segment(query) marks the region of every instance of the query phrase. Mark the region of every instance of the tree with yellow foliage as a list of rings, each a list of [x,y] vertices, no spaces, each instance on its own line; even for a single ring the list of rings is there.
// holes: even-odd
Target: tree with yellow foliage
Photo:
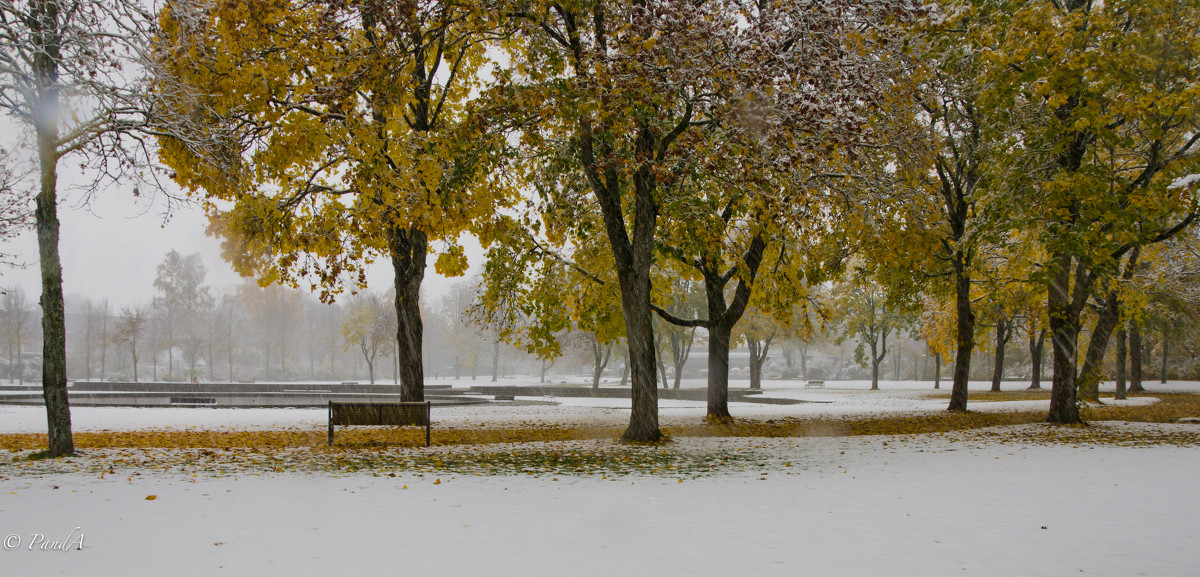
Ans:
[[[992,43],[984,57],[1001,72],[990,92],[989,107],[1011,111],[1020,128],[1021,139],[1013,141],[1008,172],[1034,176],[1033,186],[1013,188],[1011,206],[1022,211],[1048,254],[1042,277],[1048,288],[1048,318],[1053,354],[1053,386],[1049,422],[1074,423],[1081,421],[1076,401],[1081,317],[1093,295],[1104,295],[1123,274],[1120,268],[1140,249],[1178,234],[1194,221],[1197,205],[1193,189],[1170,186],[1182,175],[1200,172],[1200,110],[1194,104],[1200,100],[1200,4],[1192,0],[1132,1],[1049,0],[1022,3],[1000,14],[991,30]]]
[[[365,283],[364,266],[379,257],[389,261],[393,267],[402,401],[423,400],[422,335],[419,296],[429,251],[437,249],[436,270],[447,275],[463,274],[467,266],[459,235],[509,201],[509,190],[488,172],[504,142],[488,115],[472,108],[472,93],[481,87],[492,24],[487,3],[449,0],[375,0],[356,2],[329,0],[250,0],[238,2],[181,1],[168,4],[161,13],[161,37],[156,45],[156,86],[165,104],[160,156],[183,187],[204,197],[212,222],[211,231],[224,239],[225,256],[239,272],[257,275],[262,283],[277,282],[294,285],[306,277],[320,285],[323,299],[329,301],[347,286],[358,288]]]

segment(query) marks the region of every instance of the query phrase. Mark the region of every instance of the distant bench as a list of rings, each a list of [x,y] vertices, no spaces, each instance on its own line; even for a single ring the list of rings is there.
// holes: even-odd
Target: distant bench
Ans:
[[[824,380],[808,380],[805,384],[805,388],[824,388]]]
[[[431,436],[431,427],[430,420],[431,402],[394,402],[386,403],[340,402],[330,401],[328,417],[328,444],[332,446],[335,426],[405,426],[424,425],[426,430],[426,446],[430,446]]]

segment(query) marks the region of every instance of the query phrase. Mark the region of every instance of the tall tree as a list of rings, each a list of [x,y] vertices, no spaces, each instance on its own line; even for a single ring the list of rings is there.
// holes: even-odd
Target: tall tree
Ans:
[[[144,148],[126,145],[147,127],[147,105],[142,93],[145,85],[130,77],[137,68],[132,65],[148,43],[153,20],[136,0],[11,0],[0,3],[0,109],[31,133],[38,178],[35,215],[42,286],[43,360],[43,385],[48,427],[48,454],[53,458],[74,453],[66,385],[66,333],[59,238],[60,232],[58,167],[61,160],[70,157],[98,173],[97,183],[113,176],[134,173]]]
[[[1081,316],[1091,297],[1120,274],[1119,265],[1135,249],[1171,238],[1194,220],[1195,197],[1168,186],[1178,175],[1197,172],[1200,156],[1195,154],[1200,135],[1196,106],[1200,55],[1200,6],[1193,2],[1068,0],[1024,3],[998,20],[993,35],[1000,50],[995,61],[1003,72],[996,84],[994,107],[1019,111],[1023,145],[1011,149],[1014,167],[1039,179],[1036,186],[1020,189],[1012,204],[1032,215],[1040,241],[1050,255],[1045,264],[1048,319],[1053,355],[1053,384],[1048,422],[1073,424],[1081,420],[1076,402]]]
[[[376,358],[382,350],[387,357],[393,337],[392,330],[394,321],[389,321],[388,317],[394,318],[381,296],[368,292],[360,292],[353,296],[348,303],[348,314],[341,327],[346,347],[357,347],[367,365],[370,384],[375,384],[376,374]]]
[[[0,315],[2,315],[2,329],[4,333],[4,340],[8,343],[9,353],[9,361],[8,365],[10,382],[16,380],[23,385],[24,364],[21,358],[22,352],[21,346],[29,336],[31,311],[23,289],[19,287],[12,287],[3,290],[2,300],[0,306]]]
[[[154,301],[155,307],[162,311],[166,320],[166,340],[168,355],[168,379],[174,376],[174,347],[181,345],[193,372],[206,330],[205,321],[215,302],[208,287],[203,284],[207,272],[199,253],[184,256],[172,249],[164,257],[163,261],[157,266],[154,284],[157,294]],[[188,374],[188,379],[196,378],[195,374]]]
[[[658,426],[655,348],[651,316],[651,271],[660,224],[684,221],[692,216],[676,212],[668,194],[681,180],[701,169],[706,159],[714,159],[732,133],[759,134],[764,147],[794,144],[792,164],[802,165],[819,147],[804,146],[810,135],[822,134],[824,143],[832,145],[859,126],[860,86],[870,86],[875,69],[853,56],[867,42],[864,32],[894,13],[895,4],[879,3],[849,6],[839,1],[816,6],[782,3],[724,1],[697,3],[683,0],[601,1],[568,4],[538,0],[513,1],[520,43],[511,56],[517,75],[529,84],[521,101],[539,121],[526,127],[523,143],[569,162],[542,163],[537,170],[558,189],[574,194],[581,176],[588,203],[598,208],[615,266],[633,381],[633,405],[624,440],[654,442],[662,436]],[[546,166],[567,169],[547,178]],[[597,232],[563,227],[575,235]]]
[[[841,284],[835,292],[835,313],[839,318],[839,335],[836,342],[840,343],[849,338],[856,339],[855,358],[860,365],[871,368],[872,381],[871,390],[879,390],[879,367],[889,352],[888,337],[896,335],[910,324],[911,320],[907,314],[894,303],[890,302],[882,286],[857,272],[854,277]]]
[[[1001,189],[1018,185],[1019,177],[1000,175],[997,167],[1016,127],[1007,112],[988,105],[987,96],[996,74],[988,45],[997,14],[1006,9],[997,3],[953,0],[933,6],[933,14],[908,31],[912,36],[906,52],[906,73],[898,77],[897,97],[879,121],[890,134],[892,145],[882,155],[888,169],[895,166],[896,188],[887,205],[876,207],[878,225],[867,231],[870,258],[880,263],[879,279],[891,285],[906,285],[899,291],[921,292],[949,303],[953,321],[949,350],[954,363],[949,411],[966,411],[971,362],[976,343],[977,317],[975,306],[984,248],[1009,228],[1012,212],[1007,204],[996,200]]]
[[[130,355],[132,367],[133,382],[138,383],[138,343],[144,333],[148,315],[145,309],[137,307],[124,307],[114,329],[113,341],[118,347],[125,348]]]
[[[436,270],[455,276],[467,268],[459,237],[474,221],[505,205],[510,193],[497,174],[486,170],[502,142],[495,123],[468,106],[487,59],[484,43],[489,37],[491,11],[485,3],[444,0],[345,2],[333,0],[255,0],[241,3],[178,2],[166,7],[156,74],[170,114],[169,135],[162,140],[164,161],[176,170],[176,181],[212,200],[213,229],[226,239],[226,255],[240,272],[258,274],[262,280],[296,284],[303,276],[317,279],[324,300],[330,300],[346,286],[364,283],[363,265],[379,256],[392,263],[403,401],[424,399],[420,289],[430,248],[440,247]]]

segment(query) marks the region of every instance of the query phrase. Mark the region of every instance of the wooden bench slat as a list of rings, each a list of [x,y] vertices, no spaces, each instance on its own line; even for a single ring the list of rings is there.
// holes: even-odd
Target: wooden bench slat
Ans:
[[[431,403],[427,401],[418,403],[381,403],[341,402],[329,401],[328,420],[328,444],[332,446],[335,425],[340,426],[424,426],[426,430],[426,446],[430,446],[431,438]]]

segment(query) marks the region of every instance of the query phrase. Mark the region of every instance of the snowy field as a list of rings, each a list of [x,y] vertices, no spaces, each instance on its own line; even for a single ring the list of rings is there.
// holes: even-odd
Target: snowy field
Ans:
[[[764,380],[762,397],[788,398],[807,402],[794,405],[774,405],[731,401],[729,410],[735,418],[832,417],[896,413],[924,413],[941,411],[947,406],[948,398],[930,398],[933,393],[949,394],[949,382],[943,380],[940,391],[933,390],[933,382],[882,381],[878,391],[870,391],[870,381],[827,381],[824,389],[805,389],[801,380]],[[327,425],[326,408],[296,409],[248,409],[81,407],[72,408],[72,427],[74,431],[165,429],[215,430],[322,429]],[[631,404],[630,399],[554,397],[555,405],[529,406],[482,405],[478,406],[435,407],[432,416],[436,428],[543,424],[620,426],[627,423]],[[46,431],[46,419],[43,407],[0,406],[0,433],[38,433]],[[705,401],[660,400],[660,418],[666,426],[674,422],[693,422],[705,415]],[[1048,400],[972,403],[969,408],[974,411],[1034,410],[1049,408]],[[1146,383],[1152,391],[1200,392],[1200,382],[1181,381],[1164,384]],[[538,386],[538,380],[506,378],[495,384],[505,386]],[[433,383],[451,383],[456,386],[489,385],[488,380],[429,381]],[[1004,391],[1022,391],[1028,383],[1012,381],[1003,383]],[[683,388],[700,388],[705,385],[702,379],[684,379]],[[988,391],[990,382],[971,382],[970,390]],[[517,398],[542,402],[545,397],[538,395]],[[1101,386],[1101,392],[1112,392],[1112,382]],[[1151,401],[1143,397],[1125,402],[1137,404]],[[746,388],[735,381],[732,388]]]
[[[1029,425],[996,431],[911,436],[762,439],[682,438],[672,443],[672,452],[737,454],[741,462],[705,475],[671,474],[477,476],[399,471],[396,477],[357,473],[248,473],[227,477],[135,468],[108,475],[48,472],[14,474],[8,458],[0,452],[0,575],[329,575],[350,571],[391,575],[538,576],[613,575],[1021,576],[1110,575],[1192,576],[1200,573],[1200,450],[1194,447],[1023,443],[1045,425]],[[299,409],[151,409],[79,408],[72,412],[76,430],[164,429],[323,428],[325,412]],[[924,384],[884,383],[884,391],[870,392],[855,383],[830,383],[827,390],[804,390],[792,382],[768,383],[769,394],[822,402],[796,405],[733,404],[733,414],[742,418],[923,412],[944,409],[946,400],[923,399]],[[558,399],[560,406],[463,407],[435,413],[435,427],[500,424],[513,419],[532,423],[625,422],[629,404],[618,400]],[[0,433],[43,431],[44,415],[39,408],[0,406]],[[702,416],[703,404],[664,400],[663,422]],[[1195,431],[1198,425],[1099,424],[1116,432]],[[1199,390],[1197,383],[1148,384],[1152,390]],[[974,403],[973,410],[993,410],[1012,403]],[[612,441],[585,441],[573,445],[604,449]],[[475,450],[480,460],[505,447]],[[56,540],[67,550],[41,549]]]

